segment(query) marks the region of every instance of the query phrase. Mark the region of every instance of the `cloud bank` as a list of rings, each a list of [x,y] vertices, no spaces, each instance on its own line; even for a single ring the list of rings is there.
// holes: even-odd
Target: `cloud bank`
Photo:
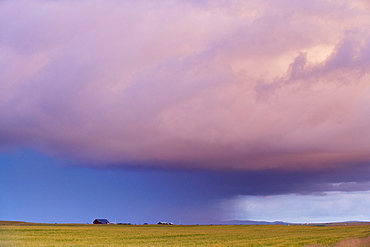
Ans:
[[[284,195],[260,197],[248,196],[241,196],[224,202],[220,205],[225,211],[224,219],[245,219],[262,220],[269,219],[278,221],[283,220],[287,222],[301,223],[334,222],[345,222],[349,219],[364,221],[368,220],[367,209],[370,204],[368,191],[364,192],[353,192],[345,193],[331,192],[326,196],[298,195]]]
[[[367,1],[291,1],[285,0],[267,1],[194,1],[177,0],[169,1],[49,1],[45,0],[9,1],[0,1],[0,148],[4,149],[24,147],[38,150],[46,154],[70,158],[78,162],[102,165],[112,164],[140,167],[162,167],[175,169],[258,170],[271,169],[329,169],[370,161],[370,55],[370,7]]]

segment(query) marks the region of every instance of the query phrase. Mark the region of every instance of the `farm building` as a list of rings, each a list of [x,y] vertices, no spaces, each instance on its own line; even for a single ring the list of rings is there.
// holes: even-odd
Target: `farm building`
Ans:
[[[106,219],[95,219],[93,222],[93,224],[109,224],[109,221]]]
[[[171,222],[158,222],[158,225],[173,225],[173,223]]]

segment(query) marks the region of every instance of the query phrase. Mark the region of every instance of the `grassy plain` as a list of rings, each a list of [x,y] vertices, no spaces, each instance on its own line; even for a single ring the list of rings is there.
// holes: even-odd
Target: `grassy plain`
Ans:
[[[134,225],[99,225],[77,224],[39,224],[12,222],[0,222],[0,247],[19,246],[25,246],[29,247],[42,246],[334,246],[337,242],[337,246],[369,246],[358,239],[370,236],[370,225],[342,226],[292,226],[274,225],[250,226],[246,225],[226,226],[175,226],[145,225],[136,226]],[[358,240],[342,240],[345,239],[356,239]]]

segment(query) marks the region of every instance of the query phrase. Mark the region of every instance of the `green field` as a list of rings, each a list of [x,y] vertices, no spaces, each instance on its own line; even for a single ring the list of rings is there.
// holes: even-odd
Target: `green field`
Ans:
[[[275,225],[249,226],[245,225],[229,226],[184,226],[136,225],[99,225],[77,224],[37,224],[14,222],[0,222],[0,247],[15,246],[28,246],[32,247],[37,246],[369,246],[370,244],[368,236],[370,236],[370,225],[340,226],[292,226]]]

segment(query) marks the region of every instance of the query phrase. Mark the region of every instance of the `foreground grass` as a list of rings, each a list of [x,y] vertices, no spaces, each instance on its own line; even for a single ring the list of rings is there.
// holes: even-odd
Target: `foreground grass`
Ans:
[[[135,226],[113,225],[62,225],[18,223],[9,223],[5,224],[0,222],[0,246],[4,247],[15,246],[27,246],[31,247],[38,246],[333,246],[337,243],[337,246],[360,246],[365,242],[358,239],[370,236],[370,225],[348,226],[327,226],[323,227],[311,226],[248,226],[244,225],[232,226],[159,226],[155,225]],[[348,245],[348,243],[358,243],[358,245]],[[338,245],[341,243],[347,243],[347,245]]]

